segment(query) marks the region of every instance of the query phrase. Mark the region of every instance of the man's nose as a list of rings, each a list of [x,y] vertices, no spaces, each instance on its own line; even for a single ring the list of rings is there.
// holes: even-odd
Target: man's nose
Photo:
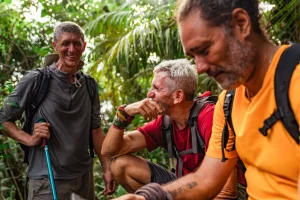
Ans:
[[[74,45],[75,44],[71,43],[69,45],[68,51],[73,52],[75,49]]]
[[[149,98],[154,98],[154,96],[155,96],[152,88],[148,91],[147,96]]]
[[[209,64],[203,56],[196,56],[195,59],[196,69],[199,75],[200,74],[207,72],[209,69],[210,64],[209,66]]]

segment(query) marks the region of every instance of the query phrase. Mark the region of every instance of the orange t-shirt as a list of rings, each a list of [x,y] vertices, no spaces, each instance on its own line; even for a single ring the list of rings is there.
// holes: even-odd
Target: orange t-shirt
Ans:
[[[280,57],[282,53],[288,46],[285,45],[280,47],[275,54],[264,79],[262,87],[256,95],[250,101],[245,96],[245,87],[241,86],[236,89],[232,111],[232,119],[234,128],[236,135],[236,151],[229,152],[225,150],[225,154],[227,158],[237,157],[239,154],[247,169],[245,176],[247,181],[247,191],[250,199],[299,199],[298,192],[297,192],[300,162],[300,147],[290,135],[284,127],[281,121],[277,121],[269,131],[268,136],[264,136],[258,131],[263,125],[264,120],[271,116],[276,108],[274,89],[274,81],[275,71]],[[223,91],[215,108],[212,134],[207,153],[208,157],[221,158],[221,138],[225,120],[223,109],[224,99],[226,91]],[[297,121],[300,125],[300,63],[296,68],[292,76],[289,91],[289,97],[292,109],[295,115]],[[234,139],[232,131],[227,145],[227,149],[231,149]]]

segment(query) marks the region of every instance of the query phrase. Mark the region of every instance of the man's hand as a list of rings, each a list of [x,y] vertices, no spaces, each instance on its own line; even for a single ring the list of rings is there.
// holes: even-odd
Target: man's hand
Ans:
[[[163,110],[159,103],[154,101],[151,98],[147,98],[140,101],[127,105],[124,109],[126,113],[132,116],[134,116],[137,114],[141,114],[144,118],[146,120],[150,120],[155,119],[158,115],[163,113]]]
[[[31,136],[28,142],[28,145],[26,146],[32,146],[39,145],[41,143],[41,139],[43,138],[48,139],[50,138],[50,132],[49,130],[50,124],[45,122],[38,122],[40,123],[35,123],[34,128],[33,134]]]
[[[137,195],[133,194],[128,194],[124,195],[113,200],[146,200],[144,196]]]
[[[106,195],[110,195],[114,193],[116,188],[116,181],[114,180],[112,175],[110,171],[105,172],[103,174],[103,178],[105,183],[105,187],[104,194]]]

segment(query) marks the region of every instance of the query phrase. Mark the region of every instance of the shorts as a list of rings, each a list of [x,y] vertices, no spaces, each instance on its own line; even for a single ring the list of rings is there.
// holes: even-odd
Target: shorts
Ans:
[[[147,160],[147,162],[149,166],[151,173],[151,182],[162,184],[164,184],[172,181],[176,179],[177,179],[176,175],[173,173],[169,171],[163,167],[152,162]]]
[[[81,196],[86,199],[90,200],[94,200],[94,181],[93,172],[91,169],[91,171],[77,178],[71,179],[55,179],[55,183],[57,194],[59,200],[69,200],[72,193],[75,193]],[[29,179],[28,198],[28,200],[52,200],[53,198],[50,182],[48,176],[47,178],[35,179]]]

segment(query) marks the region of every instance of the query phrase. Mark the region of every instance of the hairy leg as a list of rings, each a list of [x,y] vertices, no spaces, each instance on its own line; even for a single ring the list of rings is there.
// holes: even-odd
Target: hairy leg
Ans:
[[[151,172],[148,164],[146,160],[140,157],[135,156],[131,155],[124,155],[119,157],[118,157],[112,161],[111,166],[111,170],[115,180],[124,187],[127,191],[132,193],[133,192],[144,185],[150,183],[151,179]]]

